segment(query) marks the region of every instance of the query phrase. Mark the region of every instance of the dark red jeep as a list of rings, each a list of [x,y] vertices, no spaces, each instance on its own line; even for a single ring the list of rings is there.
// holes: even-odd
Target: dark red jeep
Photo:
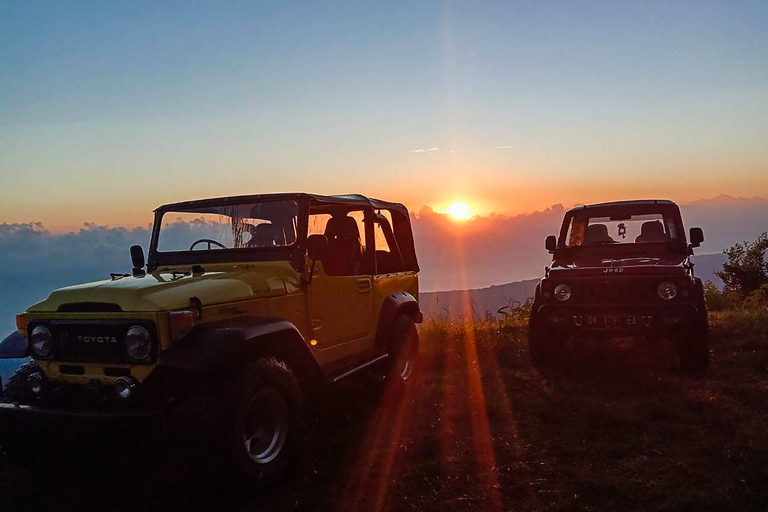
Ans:
[[[668,200],[638,200],[596,204],[577,207],[566,212],[559,236],[547,236],[546,247],[553,256],[553,262],[536,288],[529,324],[529,342],[532,361],[538,367],[551,367],[565,361],[569,339],[593,338],[602,341],[621,336],[639,336],[668,339],[675,344],[681,369],[693,373],[705,371],[709,361],[708,324],[701,279],[694,277],[690,257],[703,240],[701,228],[691,228],[689,242],[686,238],[678,205]]]

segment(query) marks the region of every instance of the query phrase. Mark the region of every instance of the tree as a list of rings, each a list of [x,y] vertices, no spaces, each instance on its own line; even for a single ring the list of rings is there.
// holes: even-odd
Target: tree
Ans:
[[[753,242],[738,243],[724,252],[729,259],[723,266],[723,270],[716,273],[723,281],[725,285],[725,290],[739,292],[744,298],[768,283],[768,264],[765,260],[764,256],[768,246],[768,233],[764,233]]]

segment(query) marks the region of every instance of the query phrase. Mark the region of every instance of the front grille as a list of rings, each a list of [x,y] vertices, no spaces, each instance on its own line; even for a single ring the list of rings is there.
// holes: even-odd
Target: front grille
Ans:
[[[157,337],[155,325],[152,321],[126,319],[128,320],[97,320],[83,321],[55,320],[44,322],[31,322],[28,328],[33,330],[36,325],[43,324],[50,330],[54,341],[53,352],[51,359],[69,362],[113,363],[125,363],[140,364],[129,360],[125,348],[125,337],[129,328],[134,325],[139,325],[146,328],[152,338],[154,346],[149,360],[144,363],[152,363],[156,359],[157,343]]]
[[[658,299],[655,293],[656,281],[633,279],[619,278],[617,279],[601,279],[589,280],[573,284],[573,298],[575,302],[583,303],[587,302],[598,303],[625,304],[652,301]]]
[[[567,304],[652,304],[685,302],[690,292],[688,283],[682,280],[664,276],[644,276],[640,277],[618,276],[616,277],[582,277],[574,279],[562,279],[545,283],[544,292],[550,294],[550,300],[555,300],[551,295],[558,284],[565,283],[571,285],[572,295]],[[665,303],[658,295],[657,288],[663,281],[670,281],[676,283],[678,290],[677,298]]]

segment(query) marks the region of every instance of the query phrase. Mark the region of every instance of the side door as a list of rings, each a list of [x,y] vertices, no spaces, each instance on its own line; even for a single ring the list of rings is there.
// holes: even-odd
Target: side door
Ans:
[[[329,238],[328,252],[322,261],[318,261],[309,290],[311,326],[316,349],[340,349],[342,345],[352,345],[340,350],[334,350],[334,358],[349,355],[363,348],[366,343],[370,343],[374,334],[373,325],[373,310],[372,249],[366,242],[370,239],[372,231],[372,211],[365,208],[334,210],[325,207],[314,211],[310,209],[308,235],[323,234]],[[359,248],[355,249],[355,241],[349,238],[359,236]],[[349,257],[359,249],[359,259]]]

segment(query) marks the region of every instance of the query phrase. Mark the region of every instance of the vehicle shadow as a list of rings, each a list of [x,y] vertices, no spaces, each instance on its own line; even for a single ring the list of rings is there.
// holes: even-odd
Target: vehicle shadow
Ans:
[[[53,462],[52,469],[32,472],[15,467],[0,453],[0,510],[156,510],[338,510],[348,485],[359,465],[361,447],[373,423],[387,416],[386,394],[380,381],[372,376],[362,375],[328,387],[309,408],[310,413],[305,424],[305,440],[299,463],[285,481],[246,488],[226,469],[212,462],[208,454],[198,446],[184,446],[184,441],[172,440],[138,452],[130,452],[112,447],[95,447],[84,444],[70,445]]]

